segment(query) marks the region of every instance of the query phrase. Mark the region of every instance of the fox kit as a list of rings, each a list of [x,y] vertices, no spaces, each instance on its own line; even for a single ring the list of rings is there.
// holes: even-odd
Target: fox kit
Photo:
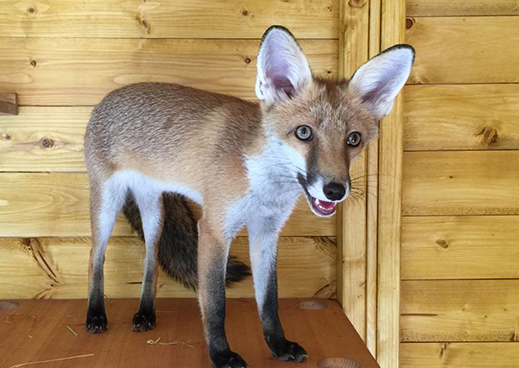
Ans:
[[[247,266],[227,257],[231,241],[242,227],[247,226],[250,242],[250,254],[255,293],[265,341],[276,358],[300,363],[308,355],[300,345],[286,339],[278,315],[276,263],[278,233],[293,210],[299,196],[304,195],[312,212],[321,217],[333,216],[337,204],[347,198],[350,191],[349,167],[351,163],[377,134],[379,120],[390,112],[394,99],[407,80],[414,60],[414,50],[408,45],[394,46],[362,65],[350,80],[337,82],[312,76],[308,61],[291,33],[283,27],[273,26],[264,33],[257,59],[257,77],[255,89],[260,104],[174,84],[148,83],[130,85],[109,93],[94,110],[85,135],[85,154],[90,183],[92,246],[89,273],[89,295],[86,328],[90,333],[103,332],[107,327],[103,296],[103,268],[105,249],[118,213],[124,208],[124,212],[145,239],[146,255],[140,307],[133,320],[133,331],[145,331],[155,326],[155,300],[158,264],[189,286],[197,288],[209,354],[214,367],[247,367],[245,361],[230,349],[224,329],[225,307],[225,285],[243,278],[249,271]],[[197,225],[185,202],[186,197],[202,206],[203,214]]]

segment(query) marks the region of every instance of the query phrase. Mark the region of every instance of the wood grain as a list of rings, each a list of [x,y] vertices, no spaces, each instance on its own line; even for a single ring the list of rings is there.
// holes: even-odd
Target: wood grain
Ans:
[[[0,115],[17,115],[18,113],[18,108],[17,95],[13,93],[2,93],[4,94],[0,94]]]
[[[404,217],[402,225],[402,279],[473,279],[496,278],[519,278],[519,248],[518,244],[519,234],[519,216],[442,216],[440,217]]]
[[[415,47],[417,54],[415,63],[408,83],[413,84],[483,83],[519,83],[519,73],[517,73],[517,61],[519,57],[519,17],[508,17],[435,17],[415,18],[411,28],[407,29],[405,41]]]
[[[507,343],[494,343],[487,342],[483,343],[405,343],[401,344],[401,353],[400,368],[508,368],[516,368],[519,360],[519,344],[511,342]]]
[[[89,193],[87,175],[82,173],[67,174],[59,173],[0,173],[0,237],[31,237],[54,236],[69,237],[90,236]],[[302,198],[293,214],[282,231],[282,236],[336,236],[336,222],[335,218],[321,219],[312,214],[306,201]],[[133,234],[125,219],[121,215],[115,225],[112,236],[129,236]],[[242,231],[240,235],[245,235],[246,231]]]
[[[88,262],[91,245],[91,238],[0,238],[0,299],[26,299],[30,298],[43,299],[87,298],[88,280]],[[293,297],[297,296],[329,298],[335,295],[336,267],[336,246],[334,238],[282,237],[279,243],[278,268],[279,282],[279,290],[281,297]],[[140,298],[145,250],[143,244],[138,238],[125,238],[111,238],[107,248],[105,270],[105,294],[110,298]],[[158,297],[195,297],[194,293],[167,277],[161,270],[158,283]],[[227,290],[230,297],[255,297],[251,277]],[[249,265],[247,237],[239,237],[232,244],[231,253]]]
[[[404,149],[416,151],[423,150],[480,150],[519,149],[519,131],[516,126],[519,119],[519,85],[513,84],[502,84],[498,85],[458,85],[436,86],[431,85],[423,86],[413,85],[405,87],[404,138]]]
[[[454,151],[452,152],[408,152],[404,154],[403,189],[403,214],[407,216],[414,215],[480,215],[519,214],[519,155],[519,151]]]
[[[480,16],[503,15],[519,15],[519,0],[456,0],[407,0],[407,16]]]
[[[401,340],[407,342],[504,341],[519,342],[519,326],[516,321],[519,314],[519,280],[443,280],[439,281],[402,281]]]
[[[378,196],[379,174],[379,142],[376,140],[371,142],[367,149],[367,185],[366,190],[367,194],[366,215],[367,222],[366,233],[367,256],[366,285],[366,344],[371,353],[377,357],[378,289]],[[381,26],[381,0],[370,0],[369,41],[369,56],[374,57],[380,52]]]
[[[74,38],[13,38],[5,37],[0,44],[0,92],[18,92],[20,105],[95,105],[110,91],[127,84],[148,81],[172,82],[245,98],[255,98],[254,85],[256,73],[256,57],[260,40],[176,39],[96,39]],[[309,59],[313,72],[319,75],[333,77],[337,76],[337,40],[301,40],[301,45]]]
[[[353,182],[356,189],[355,198],[348,201],[339,208],[337,220],[338,232],[338,299],[356,330],[362,338],[366,340],[366,255],[366,184],[365,180],[354,179]],[[359,7],[355,2],[340,1],[339,63],[338,73],[340,78],[350,78],[358,67],[367,61],[369,56],[367,47],[369,36],[369,3]],[[365,178],[367,168],[367,154],[365,153],[353,163],[350,172],[351,178]]]
[[[259,2],[251,0],[228,1],[224,0],[210,1],[199,0],[183,1],[166,0],[145,2],[132,0],[122,2],[115,0],[91,0],[87,2],[48,0],[41,2],[15,2],[4,0],[0,2],[0,34],[5,37],[62,37],[115,38],[260,38],[265,30],[272,24],[281,24],[289,28],[299,38],[337,38],[338,8],[338,0],[319,0],[310,2],[301,0],[291,1],[266,0]]]
[[[402,198],[402,185],[401,181],[402,173],[403,133],[403,100],[401,95],[396,98],[392,113],[382,120],[379,143],[379,160],[378,231],[378,275],[377,336],[377,360],[382,367],[389,368],[397,368],[399,363],[399,319],[400,297],[400,249],[401,241],[400,237]],[[382,50],[404,41],[405,21],[405,0],[395,0],[391,1],[383,1],[381,5],[381,46]]]
[[[92,367],[133,368],[144,367],[211,368],[207,347],[205,343],[198,303],[195,299],[157,299],[157,326],[153,331],[138,333],[131,332],[131,320],[138,307],[138,299],[108,300],[106,308],[110,327],[106,333],[91,335],[84,330],[86,300],[47,301],[22,301],[20,307],[14,310],[1,312],[0,337],[2,341],[0,348],[0,366],[11,367],[20,364],[80,355],[93,354],[87,357],[36,365],[43,368],[77,368]],[[288,338],[301,342],[309,354],[308,359],[297,366],[304,368],[316,367],[319,360],[330,357],[348,357],[358,361],[365,368],[379,368],[376,362],[366,349],[361,339],[336,302],[326,300],[326,308],[319,310],[306,310],[299,308],[299,304],[309,299],[282,299],[279,313]],[[287,363],[274,359],[264,342],[255,301],[246,299],[227,300],[226,332],[232,348],[243,356],[251,367],[272,368],[285,368]],[[67,326],[76,331],[77,337],[68,330]],[[150,345],[147,340],[156,341],[160,344]],[[174,342],[178,344],[159,345]]]
[[[0,171],[7,172],[50,172],[54,171],[65,172],[85,172],[83,139],[86,127],[92,108],[88,107],[20,107],[20,115],[2,117],[0,124]]]

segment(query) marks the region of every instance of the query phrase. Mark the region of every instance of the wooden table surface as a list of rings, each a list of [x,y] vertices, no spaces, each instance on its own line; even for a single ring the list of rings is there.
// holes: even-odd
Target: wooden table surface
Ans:
[[[108,367],[141,368],[155,367],[200,368],[211,367],[203,336],[202,326],[197,301],[193,299],[157,299],[157,329],[143,333],[131,332],[131,320],[138,307],[138,300],[134,299],[107,300],[108,331],[104,334],[90,335],[83,329],[86,310],[86,300],[19,300],[19,306],[13,309],[3,309],[9,302],[0,302],[0,368],[23,367],[30,363],[29,367],[44,368]],[[329,300],[313,300],[326,305],[323,309],[305,309],[301,307],[311,299],[280,299],[280,317],[284,325],[286,337],[301,344],[309,354],[308,360],[300,364],[281,362],[272,357],[263,340],[255,302],[248,299],[228,299],[226,329],[231,348],[242,356],[251,368],[316,367],[321,359],[341,357],[352,358],[361,363],[362,368],[379,368],[337,303]],[[342,365],[331,366],[320,363],[319,367],[342,368]],[[158,344],[148,344],[149,340],[158,341]],[[34,363],[49,360],[47,363]]]

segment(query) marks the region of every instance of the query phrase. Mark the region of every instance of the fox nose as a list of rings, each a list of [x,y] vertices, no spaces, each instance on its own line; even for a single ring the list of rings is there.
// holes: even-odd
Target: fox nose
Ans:
[[[335,182],[331,182],[324,185],[323,190],[324,193],[327,198],[331,200],[339,200],[343,198],[346,192],[346,189],[344,185],[340,183]]]

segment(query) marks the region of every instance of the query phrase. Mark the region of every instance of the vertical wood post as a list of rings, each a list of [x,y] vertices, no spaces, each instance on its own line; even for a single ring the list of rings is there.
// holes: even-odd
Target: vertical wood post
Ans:
[[[403,136],[403,101],[401,93],[396,100],[391,114],[382,121],[381,126],[379,145],[379,187],[378,240],[378,291],[377,358],[382,368],[397,368],[399,364],[400,270],[401,222],[401,211]],[[381,29],[381,50],[404,41],[405,29],[405,0],[383,0],[382,4]]]
[[[361,337],[366,341],[366,190],[367,156],[365,153],[355,161],[350,170],[353,186],[362,190],[362,194],[348,200],[338,209],[338,257],[337,296],[348,317]],[[369,0],[340,0],[339,45],[339,78],[350,78],[357,68],[368,60],[369,25]]]

